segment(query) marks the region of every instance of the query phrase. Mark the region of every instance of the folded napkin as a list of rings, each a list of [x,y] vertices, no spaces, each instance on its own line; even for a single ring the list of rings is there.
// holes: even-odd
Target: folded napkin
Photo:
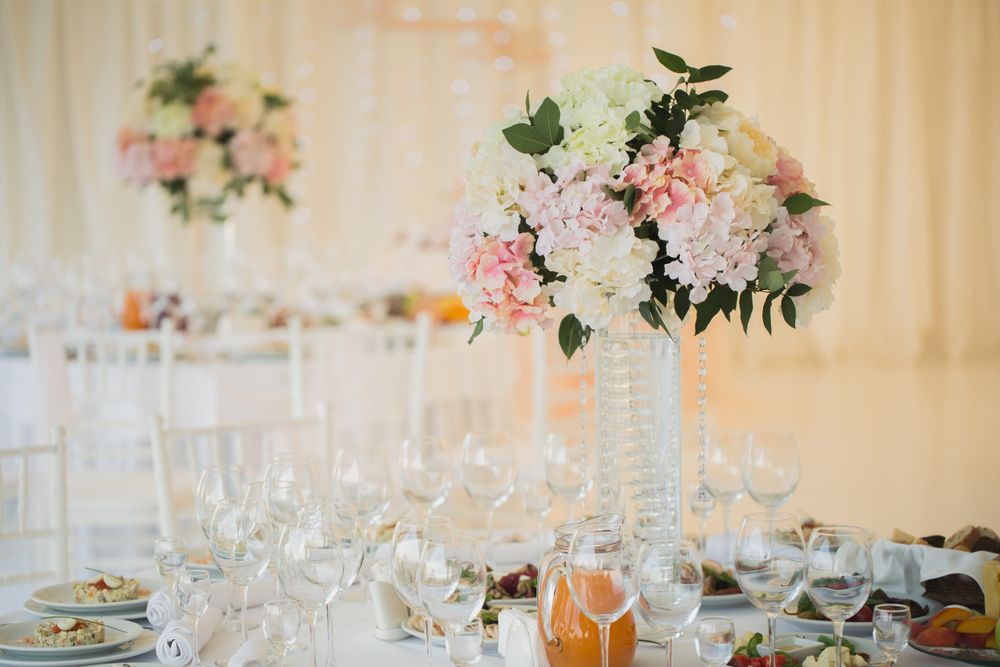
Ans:
[[[498,653],[505,658],[505,664],[509,667],[539,667],[547,664],[541,654],[541,647],[537,625],[537,617],[517,608],[505,608],[499,615]]]
[[[194,644],[193,621],[189,616],[181,620],[170,621],[164,629],[156,644],[156,656],[161,663],[173,666],[185,665],[192,661],[196,650]],[[213,607],[209,607],[205,613],[201,616],[198,629],[198,644],[197,651],[201,649],[210,638],[221,621],[223,616],[221,611]]]
[[[146,615],[151,625],[158,631],[162,630],[175,616],[172,611],[168,589],[164,588],[159,590],[151,596],[147,604]],[[253,582],[248,589],[248,608],[259,606],[273,598],[273,579],[266,574]],[[212,591],[210,599],[210,606],[221,610],[225,610],[230,590],[229,582],[217,582],[212,585]],[[234,606],[239,607],[239,600],[234,600]]]
[[[899,593],[922,594],[924,590],[923,582],[952,574],[964,574],[975,580],[984,589],[984,564],[997,556],[988,552],[971,553],[950,549],[937,548],[924,545],[905,545],[885,540],[878,540],[873,547],[874,575],[874,586],[890,592]]]
[[[230,658],[228,667],[265,667],[269,661],[270,646],[267,640],[262,637],[258,637],[249,640],[241,645],[235,654]]]
[[[159,632],[174,618],[174,611],[172,606],[169,592],[166,587],[155,592],[150,598],[147,604],[146,613],[146,617],[155,630]]]

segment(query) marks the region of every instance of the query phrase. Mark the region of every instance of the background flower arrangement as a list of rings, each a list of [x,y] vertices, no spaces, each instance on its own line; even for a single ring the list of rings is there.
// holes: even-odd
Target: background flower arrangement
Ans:
[[[138,107],[129,122],[120,129],[117,140],[118,165],[125,180],[140,187],[155,182],[165,189],[171,200],[171,212],[188,221],[194,213],[202,213],[218,222],[228,217],[225,205],[230,197],[242,198],[248,186],[257,183],[265,195],[274,195],[287,207],[294,203],[285,186],[288,175],[296,166],[296,128],[290,99],[274,91],[262,89],[253,76],[232,65],[215,65],[208,62],[215,49],[210,45],[199,57],[159,64],[150,80],[139,82]]]
[[[529,97],[525,102],[525,114],[488,128],[468,166],[466,186],[451,233],[450,268],[474,326],[470,342],[484,330],[524,333],[553,323],[553,308],[568,310],[559,327],[559,341],[567,358],[586,342],[594,330],[606,328],[614,318],[637,310],[651,327],[667,330],[663,312],[671,306],[682,320],[693,306],[698,334],[721,312],[728,321],[736,310],[746,332],[758,294],[763,325],[770,334],[774,301],[789,327],[803,325],[832,302],[832,287],[841,272],[832,221],[821,215],[814,185],[804,177],[802,165],[773,141],[754,120],[725,104],[729,96],[721,90],[698,91],[696,86],[723,77],[731,68],[719,65],[691,67],[677,55],[654,48],[659,63],[681,76],[669,93],[625,65],[578,72],[562,79],[562,90],[532,111]]]

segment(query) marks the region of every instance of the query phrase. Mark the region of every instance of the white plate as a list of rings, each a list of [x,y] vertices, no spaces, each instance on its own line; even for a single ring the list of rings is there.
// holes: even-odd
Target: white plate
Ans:
[[[870,658],[869,664],[876,665],[884,663],[884,654],[871,639],[851,637],[847,639],[855,648],[856,652],[868,654]],[[802,644],[821,644],[818,640],[819,635],[824,635],[832,639],[832,634],[828,633],[808,634],[778,634],[777,643],[780,651],[782,645],[788,646],[794,639],[803,640]],[[805,647],[797,650],[785,651],[801,662],[808,656],[817,656],[827,647],[823,646],[818,648]],[[762,656],[768,654],[768,644],[764,642],[757,647]]]
[[[727,607],[742,604],[749,604],[748,598],[742,592],[738,593],[725,595],[702,595],[701,608],[706,608]]]
[[[81,618],[87,619],[104,617],[107,618],[120,618],[130,620],[141,620],[146,619],[146,607],[144,606],[134,610],[129,610],[112,614],[93,614],[80,612],[76,612],[71,615]],[[29,613],[36,616],[56,616],[61,615],[59,611],[40,604],[33,600],[29,599],[23,604],[23,609]]]
[[[140,579],[140,589],[145,589],[149,591],[145,596],[141,596],[135,600],[107,603],[76,603],[74,597],[73,587],[74,581],[51,585],[37,590],[31,595],[31,600],[61,612],[82,612],[90,614],[107,614],[142,607],[144,608],[153,592],[163,584],[160,580],[148,579]]]
[[[416,616],[410,616],[403,622],[401,627],[406,633],[423,641],[424,640],[423,621],[419,621],[419,628],[415,622]],[[498,639],[488,639],[484,637],[483,650],[494,652],[498,650]],[[444,646],[445,642],[444,635],[432,634],[432,644],[438,646]]]
[[[8,655],[20,658],[50,658],[75,657],[104,652],[136,639],[144,629],[136,623],[122,619],[108,619],[105,623],[105,640],[98,644],[61,647],[39,647],[23,643],[24,638],[32,638],[37,620],[0,625],[0,650]]]
[[[16,656],[0,651],[0,665],[6,665],[12,667],[78,667],[86,665],[109,664],[120,664],[122,660],[147,653],[155,649],[158,635],[150,630],[142,630],[141,634],[133,642],[125,644],[118,648],[91,655],[71,657],[67,656],[56,658],[31,658]]]
[[[802,619],[783,610],[778,617],[795,626],[811,632],[828,635],[833,632],[832,622],[828,621],[811,619]],[[854,637],[871,637],[873,630],[873,622],[844,622],[844,634]],[[939,603],[917,597],[911,597],[923,605],[928,607],[928,613],[918,617],[914,617],[911,621],[922,622],[928,619],[942,607]],[[889,594],[894,597],[909,597],[902,594]]]
[[[486,606],[499,608],[506,607],[537,607],[537,600],[536,596],[531,598],[514,598],[496,599],[488,601]]]

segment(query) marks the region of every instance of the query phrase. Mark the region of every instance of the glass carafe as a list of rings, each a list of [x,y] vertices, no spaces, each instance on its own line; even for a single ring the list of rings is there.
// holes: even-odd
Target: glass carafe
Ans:
[[[605,514],[577,524],[567,524],[556,529],[554,545],[543,556],[539,570],[539,632],[550,667],[570,667],[601,664],[601,647],[598,626],[573,604],[565,574],[565,561],[574,532],[582,526],[621,530],[625,518],[619,514]],[[609,663],[610,667],[627,667],[632,664],[636,649],[637,639],[634,616],[631,610],[611,625]]]

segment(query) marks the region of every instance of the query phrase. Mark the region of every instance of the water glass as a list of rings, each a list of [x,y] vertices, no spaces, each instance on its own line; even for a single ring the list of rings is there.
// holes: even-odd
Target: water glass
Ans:
[[[476,618],[468,623],[450,623],[445,625],[445,638],[447,655],[455,667],[464,667],[478,663],[482,657],[484,633],[483,625],[480,618]]]
[[[304,502],[318,502],[322,497],[322,466],[318,458],[295,453],[283,453],[273,457],[266,468],[264,481],[269,483],[284,482],[291,482],[297,485]]]
[[[774,512],[789,499],[797,487],[800,473],[800,464],[797,446],[794,436],[789,433],[773,432],[752,432],[747,435],[741,471],[745,487],[753,499],[766,509]]]
[[[900,604],[880,604],[875,607],[873,613],[873,638],[876,644],[886,657],[890,667],[894,665],[900,654],[907,648],[911,630],[911,611],[909,606]]]
[[[573,523],[580,505],[592,486],[594,477],[589,465],[589,449],[577,441],[571,442],[557,434],[550,434],[543,449],[543,462],[546,482],[554,494],[565,499],[570,507],[567,523]]]
[[[544,549],[545,532],[544,527],[544,519],[550,513],[552,505],[552,494],[547,484],[540,481],[522,483],[519,487],[519,493],[524,511],[535,520],[535,533],[540,547]]]
[[[742,590],[752,604],[766,613],[768,621],[770,655],[775,655],[777,617],[782,608],[798,596],[802,589],[805,564],[805,552],[799,520],[792,513],[753,513],[744,517],[737,539],[735,551],[735,574]]]
[[[438,437],[412,437],[403,441],[399,461],[399,476],[401,489],[407,500],[422,514],[428,515],[445,501],[452,485],[451,461],[443,441]]]
[[[461,464],[463,484],[471,499],[486,512],[487,522],[486,561],[492,566],[496,565],[493,558],[493,529],[496,510],[507,501],[514,489],[517,471],[514,456],[514,449],[504,436],[497,434],[470,433],[465,436]]]
[[[193,646],[195,655],[190,667],[202,667],[203,663],[200,661],[199,650],[198,629],[200,617],[207,611],[211,594],[211,586],[210,573],[205,570],[187,570],[179,573],[177,587],[178,604],[183,612],[192,618],[193,628]]]
[[[735,646],[735,629],[732,619],[725,617],[705,617],[697,624],[695,632],[695,646],[697,654],[702,663],[710,667],[721,667],[728,664],[732,657]]]
[[[209,545],[214,559],[241,601],[240,624],[244,642],[248,639],[246,618],[248,587],[266,568],[271,557],[272,547],[271,525],[263,502],[248,500],[226,500],[218,504],[210,526],[209,535]]]
[[[646,541],[641,548],[638,563],[638,590],[637,605],[641,614],[651,627],[666,636],[666,667],[672,666],[672,643],[694,619],[700,609],[703,590],[703,576],[699,554],[693,543],[672,539]]]
[[[845,621],[858,612],[868,599],[872,586],[873,560],[868,541],[868,533],[863,529],[851,526],[820,526],[812,531],[806,553],[805,581],[806,593],[820,612],[832,621],[836,651],[836,667],[841,667],[842,657],[840,653]]]
[[[726,547],[724,563],[731,566],[733,558],[732,550],[733,544],[730,528],[731,510],[734,504],[744,496],[746,487],[743,479],[742,464],[746,446],[746,437],[736,434],[717,434],[709,438],[706,449],[705,472],[705,482],[708,489],[723,509],[723,524]]]
[[[421,554],[417,585],[418,593],[422,602],[432,619],[441,623],[468,623],[477,616],[485,600],[486,588],[486,565],[476,540],[470,535],[453,532],[450,536],[432,537],[425,540]]]
[[[188,557],[186,549],[186,544],[183,539],[174,537],[163,537],[155,540],[154,547],[154,558],[158,572],[167,583],[172,609],[176,611],[176,591],[177,575],[186,568]]]
[[[284,667],[286,656],[290,648],[295,644],[300,628],[301,620],[298,606],[294,601],[287,599],[282,599],[271,602],[265,603],[263,607],[262,625],[264,635],[273,650],[279,657],[279,667]]]

